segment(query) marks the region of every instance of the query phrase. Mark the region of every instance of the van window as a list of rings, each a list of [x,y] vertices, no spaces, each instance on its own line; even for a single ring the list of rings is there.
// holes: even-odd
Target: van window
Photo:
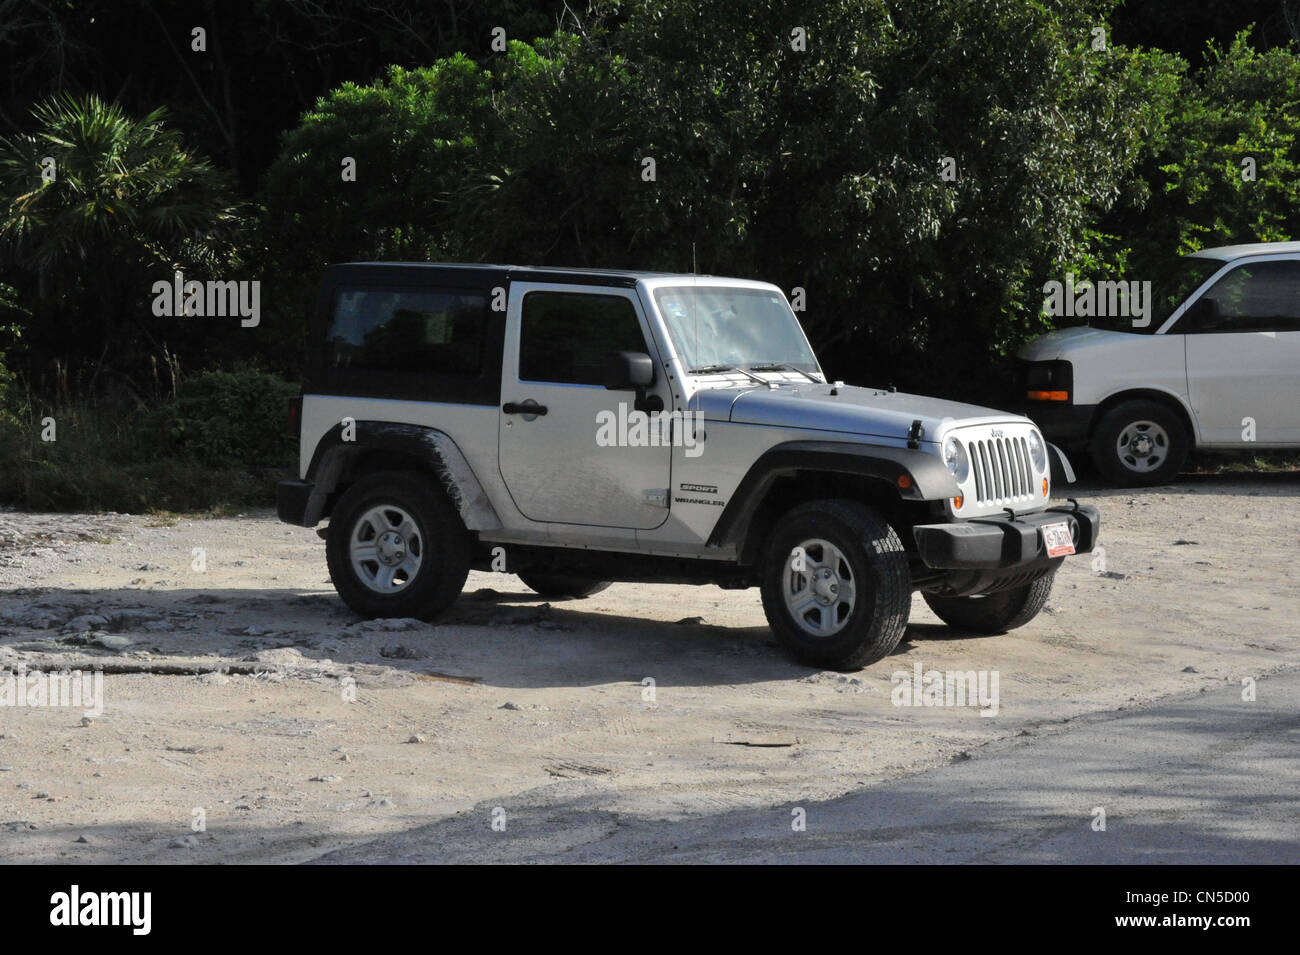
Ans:
[[[1283,260],[1246,264],[1230,271],[1201,296],[1175,326],[1174,331],[1187,333],[1277,332],[1300,331],[1300,261]]]

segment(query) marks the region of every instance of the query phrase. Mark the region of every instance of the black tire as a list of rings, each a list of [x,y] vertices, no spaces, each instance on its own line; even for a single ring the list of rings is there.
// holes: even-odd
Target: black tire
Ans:
[[[389,471],[364,476],[348,489],[334,507],[327,535],[327,561],[332,582],[345,603],[363,618],[406,617],[429,619],[444,611],[459,597],[467,578],[472,552],[469,534],[434,477],[413,472]],[[420,564],[390,592],[378,592],[362,577],[374,568],[376,578],[384,573],[380,560],[363,561],[361,574],[353,564],[350,547],[354,532],[364,544],[368,533],[374,530],[372,521],[367,529],[360,526],[367,514],[386,507],[407,514],[417,530],[404,545],[414,558],[418,539]]]
[[[1169,482],[1179,473],[1188,455],[1191,443],[1185,425],[1177,414],[1165,405],[1150,400],[1135,400],[1126,402],[1107,412],[1098,423],[1090,444],[1091,457],[1099,472],[1109,481],[1120,486],[1151,486]],[[1119,446],[1122,435],[1130,435],[1147,433],[1152,452],[1146,454],[1124,454]],[[1129,440],[1125,443],[1136,451],[1138,447]]]
[[[871,508],[851,499],[814,501],[795,507],[776,522],[765,546],[761,590],[765,614],[776,637],[798,660],[810,666],[843,671],[858,670],[887,656],[896,648],[905,631],[911,603],[911,583],[907,557],[896,531]],[[800,585],[801,579],[811,587],[816,571],[801,575],[791,565],[796,548],[812,540],[823,540],[838,550],[847,574],[833,574],[838,587],[847,578],[853,587],[853,606],[813,606],[798,619],[787,604],[786,591]],[[840,628],[825,636],[813,634],[810,613]],[[825,551],[811,556],[825,559]]]
[[[1025,586],[985,595],[950,597],[923,594],[923,598],[932,611],[949,626],[982,634],[996,634],[1019,628],[1033,619],[1043,608],[1050,595],[1056,572],[1054,570]]]
[[[582,577],[562,574],[539,572],[523,572],[516,574],[524,584],[541,596],[551,599],[579,599],[591,596],[604,590],[610,586],[611,581],[600,581]]]

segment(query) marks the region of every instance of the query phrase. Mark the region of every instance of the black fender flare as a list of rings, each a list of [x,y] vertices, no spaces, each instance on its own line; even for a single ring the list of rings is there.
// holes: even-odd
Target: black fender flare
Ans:
[[[736,547],[738,552],[745,549],[751,522],[773,484],[780,479],[804,471],[856,475],[888,485],[904,501],[924,502],[942,500],[958,496],[961,492],[954,478],[938,455],[912,449],[829,441],[801,440],[775,445],[756,460],[729,500],[711,534],[708,543],[712,547]]]
[[[443,488],[469,530],[496,530],[503,526],[478,478],[456,442],[444,432],[434,428],[393,422],[345,419],[331,428],[318,440],[305,479],[312,487],[304,523],[311,527],[322,518],[327,500],[355,462],[365,454],[376,451],[390,452],[414,459],[437,475]]]
[[[1076,476],[1070,461],[1065,452],[1056,445],[1048,442],[1047,446],[1050,457],[1049,464],[1053,482],[1058,483],[1058,474],[1065,483],[1071,484],[1076,483]]]

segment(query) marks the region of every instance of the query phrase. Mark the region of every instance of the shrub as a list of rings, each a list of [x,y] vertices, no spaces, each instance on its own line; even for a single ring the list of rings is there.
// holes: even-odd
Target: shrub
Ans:
[[[179,395],[156,412],[146,426],[151,430],[156,427],[167,436],[171,453],[210,465],[283,466],[290,462],[291,442],[285,431],[287,402],[297,394],[297,386],[271,373],[253,369],[241,369],[233,371],[207,371],[183,384]]]
[[[78,403],[51,408],[33,407],[0,422],[0,502],[38,510],[109,510],[133,513],[156,511],[215,511],[274,504],[274,485],[297,451],[284,428],[285,406],[297,387],[276,376],[257,370],[209,371],[184,384],[180,396],[160,407],[130,412]],[[42,441],[43,418],[55,420],[56,441]]]

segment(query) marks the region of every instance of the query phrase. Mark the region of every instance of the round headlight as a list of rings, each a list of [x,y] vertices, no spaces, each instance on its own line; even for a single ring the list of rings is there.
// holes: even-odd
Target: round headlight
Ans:
[[[943,456],[945,464],[959,484],[966,480],[970,472],[970,464],[969,457],[962,443],[954,436],[950,436],[945,441],[943,447]]]
[[[1034,466],[1037,471],[1044,471],[1046,468],[1047,460],[1046,449],[1042,440],[1037,431],[1030,431],[1028,438],[1028,446]]]

